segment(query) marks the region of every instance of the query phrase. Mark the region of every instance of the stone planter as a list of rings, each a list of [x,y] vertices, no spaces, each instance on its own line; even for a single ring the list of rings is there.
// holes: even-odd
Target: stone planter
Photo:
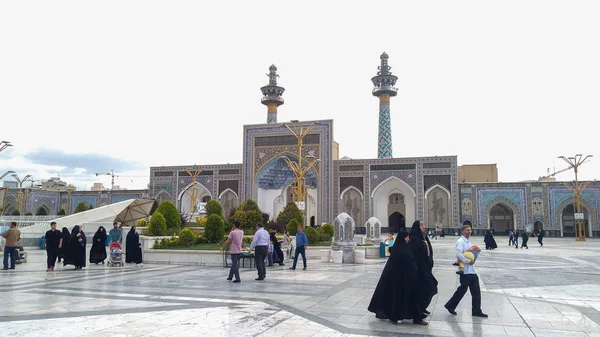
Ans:
[[[341,264],[342,262],[343,257],[343,253],[341,250],[337,251],[333,251],[332,249],[331,253],[332,263]]]
[[[355,255],[355,264],[364,264],[365,262],[365,257],[366,253],[365,249],[359,249],[357,248],[354,253]]]
[[[320,254],[321,262],[325,263],[329,263],[331,259],[331,250],[329,249],[325,250],[320,250]]]
[[[380,249],[379,244],[375,246],[369,246],[365,247],[365,258],[380,258]]]

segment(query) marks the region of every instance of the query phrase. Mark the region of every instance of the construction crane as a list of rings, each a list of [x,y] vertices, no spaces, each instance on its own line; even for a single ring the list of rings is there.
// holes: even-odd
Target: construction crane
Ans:
[[[554,173],[550,173],[550,168],[547,169],[547,175],[542,177],[540,177],[540,179],[551,178],[560,173],[568,171],[573,169],[573,167],[571,166],[568,167],[557,171],[554,171]],[[582,164],[586,163],[588,162],[584,162]]]
[[[143,176],[134,176],[118,175],[114,173],[114,170],[110,169],[112,170],[108,173],[95,173],[96,177],[103,175],[106,175],[111,176],[111,190],[114,190],[115,177],[117,178],[121,177],[136,178],[143,178]]]

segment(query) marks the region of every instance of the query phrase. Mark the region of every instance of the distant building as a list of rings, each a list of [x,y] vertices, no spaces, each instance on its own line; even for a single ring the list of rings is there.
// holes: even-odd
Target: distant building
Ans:
[[[60,177],[53,177],[48,180],[44,181],[42,181],[41,186],[43,190],[54,191],[76,191],[76,187],[72,185],[70,185],[60,179]]]
[[[18,189],[19,187],[19,186],[18,182],[14,181],[4,181],[3,183],[3,187],[7,188],[11,188]]]
[[[102,183],[94,183],[92,187],[91,186],[91,191],[103,191],[108,190],[106,187],[105,189]]]

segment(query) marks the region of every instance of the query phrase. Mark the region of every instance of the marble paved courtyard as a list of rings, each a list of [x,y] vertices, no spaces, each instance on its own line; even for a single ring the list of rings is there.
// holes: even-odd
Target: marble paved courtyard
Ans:
[[[81,271],[74,271],[70,267],[60,267],[54,272],[45,272],[44,251],[30,249],[29,262],[17,266],[17,270],[1,272],[0,336],[302,336],[545,336],[600,336],[600,239],[577,243],[572,239],[546,238],[544,248],[531,239],[529,250],[509,248],[505,237],[497,237],[499,248],[493,251],[483,251],[477,265],[482,284],[482,306],[489,319],[476,318],[470,315],[470,294],[466,295],[457,310],[458,316],[451,316],[442,306],[456,288],[458,278],[452,265],[455,237],[433,240],[435,263],[434,273],[439,281],[439,294],[435,296],[430,307],[429,327],[417,326],[408,321],[395,324],[377,319],[366,310],[383,266],[383,261],[371,261],[366,265],[331,265],[309,260],[308,270],[289,271],[288,266],[268,268],[266,281],[254,281],[256,271],[248,269],[241,270],[242,283],[234,284],[226,281],[228,269],[212,267],[152,265],[111,268],[93,265]],[[482,237],[475,237],[474,241],[482,245]]]

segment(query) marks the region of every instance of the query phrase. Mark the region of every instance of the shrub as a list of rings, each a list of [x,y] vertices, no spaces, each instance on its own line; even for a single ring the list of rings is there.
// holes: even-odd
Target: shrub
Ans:
[[[159,204],[157,200],[154,200],[149,215],[153,215],[153,214],[156,210],[158,208]]]
[[[326,233],[331,239],[334,235],[334,228],[332,224],[326,223],[320,227],[321,232]]]
[[[252,238],[248,237],[244,237],[242,240],[242,247],[248,248],[251,244],[252,240]]]
[[[332,236],[329,236],[328,233],[320,232],[322,233],[318,233],[319,237],[318,238],[318,242],[331,242],[332,238]]]
[[[11,215],[16,216],[20,216],[20,212],[18,210],[14,210],[11,214]]]
[[[157,239],[156,238],[152,248],[155,249],[159,249],[161,248],[160,244],[161,242]]]
[[[221,217],[223,216],[223,211],[222,207],[218,201],[213,199],[211,199],[205,204],[206,217],[208,217],[213,214],[215,214]]]
[[[196,218],[196,222],[199,226],[200,227],[205,227],[207,219],[208,218],[204,217],[197,216]]]
[[[292,236],[296,234],[297,232],[297,227],[299,226],[299,222],[295,219],[292,219],[287,223],[286,228],[290,236]]]
[[[218,243],[223,238],[224,234],[224,225],[223,220],[219,215],[213,214],[207,218],[207,222],[205,228],[205,235],[209,242],[214,243]]]
[[[224,224],[224,231],[226,234],[230,232],[233,227],[233,223],[229,221],[226,221]]]
[[[246,235],[254,235],[256,233],[256,229],[254,227],[252,228],[248,228],[243,230],[245,236]]]
[[[312,227],[309,227],[305,229],[305,232],[309,243],[312,244],[318,242],[319,237],[316,230]]]
[[[89,205],[85,202],[82,201],[77,204],[75,210],[74,209],[74,214],[86,211],[90,209],[90,205]]]
[[[57,215],[62,216],[66,215],[66,211],[65,210],[61,208],[57,214]]]
[[[26,216],[30,216],[34,214],[30,212],[26,212],[25,214]]]
[[[289,202],[285,207],[282,212],[281,211],[277,217],[277,222],[281,222],[287,224],[293,219],[294,219],[299,223],[304,223],[302,213],[294,202]],[[291,233],[288,228],[288,233],[289,231],[291,235]],[[297,230],[294,230],[294,234],[295,232]]]
[[[183,228],[179,234],[179,244],[185,246],[189,246],[193,245],[196,241],[197,240],[197,236],[195,234],[192,230],[188,228]]]
[[[164,217],[161,213],[157,212],[155,212],[152,216],[150,222],[148,226],[148,232],[150,235],[161,236],[165,235],[167,230],[166,221]]]
[[[43,207],[39,208],[36,212],[36,215],[43,216],[48,215],[47,211],[45,207]]]
[[[136,226],[137,227],[146,227],[147,225],[147,221],[145,219],[141,219],[137,221]]]
[[[208,243],[208,239],[204,236],[200,235],[196,237],[196,243],[201,244]]]
[[[169,200],[164,200],[159,206],[156,210],[154,214],[159,213],[163,216],[166,222],[167,229],[171,232],[175,231],[176,232],[178,231],[181,225],[181,217],[175,205]]]

